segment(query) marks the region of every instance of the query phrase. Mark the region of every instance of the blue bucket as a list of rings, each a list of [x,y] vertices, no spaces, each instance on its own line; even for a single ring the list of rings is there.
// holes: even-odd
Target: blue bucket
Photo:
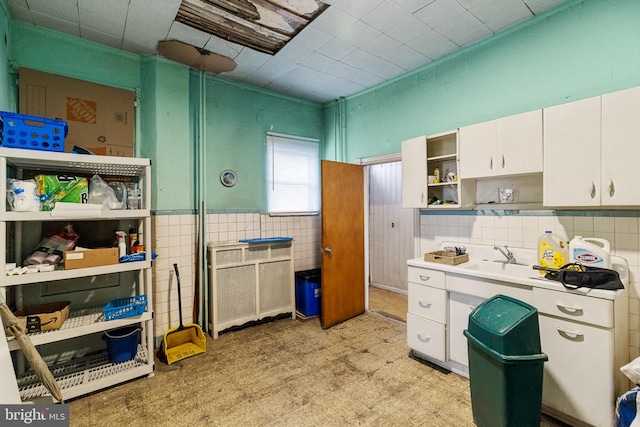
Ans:
[[[118,363],[130,360],[134,358],[137,352],[137,347],[140,340],[141,328],[134,326],[132,327],[125,327],[108,331],[106,331],[102,337],[106,342],[108,358],[111,363]]]

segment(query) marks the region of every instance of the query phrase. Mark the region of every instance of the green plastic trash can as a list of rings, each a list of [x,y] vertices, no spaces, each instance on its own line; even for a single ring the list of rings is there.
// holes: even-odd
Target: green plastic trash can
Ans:
[[[543,365],[548,359],[547,355],[541,352],[537,309],[519,300],[503,295],[497,295],[481,303],[469,316],[468,329],[464,331],[468,344],[469,374],[473,419],[478,427],[496,427],[503,426],[524,427],[531,426],[539,427],[541,416]]]

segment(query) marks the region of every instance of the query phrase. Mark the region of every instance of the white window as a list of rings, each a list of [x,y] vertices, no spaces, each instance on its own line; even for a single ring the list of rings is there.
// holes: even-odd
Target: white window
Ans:
[[[320,171],[319,144],[318,140],[278,134],[267,133],[267,159],[268,209],[270,214],[315,214],[320,212]]]

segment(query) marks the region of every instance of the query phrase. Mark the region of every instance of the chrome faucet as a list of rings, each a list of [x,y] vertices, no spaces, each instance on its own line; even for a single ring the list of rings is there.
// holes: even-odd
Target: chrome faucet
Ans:
[[[494,250],[498,250],[507,260],[507,263],[513,264],[517,263],[516,259],[514,255],[505,244],[504,249],[500,247],[496,246],[494,246]]]

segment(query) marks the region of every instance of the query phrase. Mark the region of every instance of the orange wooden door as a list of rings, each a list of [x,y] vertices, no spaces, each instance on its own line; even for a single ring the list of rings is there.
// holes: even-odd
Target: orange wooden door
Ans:
[[[323,250],[322,263],[322,291],[320,320],[322,328],[327,328],[363,313],[365,308],[364,235],[364,170],[362,166],[351,164],[328,161],[321,161],[322,183],[322,246]]]

